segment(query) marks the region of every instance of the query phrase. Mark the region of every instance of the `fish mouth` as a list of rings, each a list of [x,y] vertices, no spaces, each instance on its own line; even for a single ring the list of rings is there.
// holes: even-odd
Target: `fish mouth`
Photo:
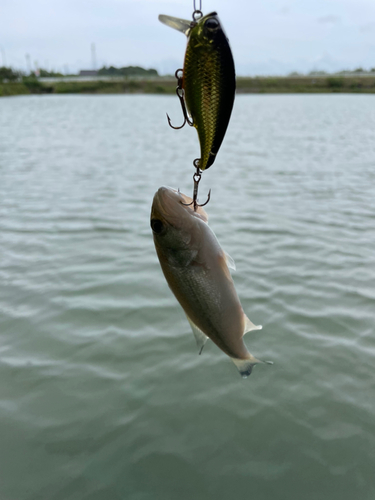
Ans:
[[[192,198],[171,187],[165,186],[161,186],[155,194],[154,197],[151,214],[151,218],[157,218],[165,221],[172,225],[178,224],[178,221],[188,213],[189,215],[207,222],[208,218],[207,214],[202,207],[198,207],[196,211],[194,211]]]
[[[179,203],[181,195],[176,189],[165,186],[161,186],[155,194],[152,206],[151,217],[160,219],[164,221],[170,221],[171,218],[174,219],[178,213],[180,203]]]
[[[154,199],[153,206],[157,211],[161,213],[166,212],[173,208],[177,201],[176,196],[179,192],[171,187],[163,186],[158,189],[158,190],[155,194]]]
[[[158,211],[162,213],[165,212],[169,213],[176,210],[179,205],[190,204],[193,199],[185,195],[178,190],[167,186],[161,186],[155,194],[154,199],[154,204]]]

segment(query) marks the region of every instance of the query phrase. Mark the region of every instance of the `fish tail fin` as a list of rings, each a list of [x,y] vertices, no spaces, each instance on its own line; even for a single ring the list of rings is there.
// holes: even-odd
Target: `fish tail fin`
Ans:
[[[251,373],[253,368],[256,364],[268,364],[272,365],[274,363],[271,361],[266,361],[260,360],[251,355],[250,356],[250,357],[246,359],[241,359],[231,358],[234,363],[236,366],[240,374],[243,378],[247,378]]]

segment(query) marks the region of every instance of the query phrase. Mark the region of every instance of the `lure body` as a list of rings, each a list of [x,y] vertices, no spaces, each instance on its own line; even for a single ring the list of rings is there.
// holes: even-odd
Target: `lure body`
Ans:
[[[184,62],[182,86],[184,90],[186,106],[198,134],[201,150],[199,165],[200,170],[208,169],[214,162],[226,132],[233,106],[236,86],[234,62],[228,40],[218,18],[217,13],[213,12],[193,22],[162,15],[158,17],[160,21],[186,34],[188,39]]]

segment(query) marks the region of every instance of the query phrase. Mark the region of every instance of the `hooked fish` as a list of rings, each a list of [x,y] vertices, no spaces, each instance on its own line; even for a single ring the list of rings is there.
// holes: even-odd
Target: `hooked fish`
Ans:
[[[260,363],[273,363],[259,360],[249,353],[243,341],[243,335],[248,331],[261,329],[263,327],[254,325],[244,313],[228,267],[234,268],[234,262],[221,248],[215,235],[208,225],[208,217],[203,207],[198,207],[196,211],[189,205],[191,198],[171,188],[161,187],[155,194],[151,211],[151,225],[155,247],[162,269],[168,284],[184,311],[190,324],[198,346],[200,354],[209,337],[220,349],[230,357],[243,377],[249,376],[254,365]]]
[[[208,169],[214,162],[226,132],[233,106],[236,84],[234,63],[229,43],[216,12],[213,12],[196,20],[190,21],[159,14],[159,20],[165,24],[185,34],[188,38],[183,70],[182,83],[182,88],[187,109],[192,119],[192,124],[188,119],[184,110],[185,119],[197,129],[201,152],[199,163],[200,170]]]

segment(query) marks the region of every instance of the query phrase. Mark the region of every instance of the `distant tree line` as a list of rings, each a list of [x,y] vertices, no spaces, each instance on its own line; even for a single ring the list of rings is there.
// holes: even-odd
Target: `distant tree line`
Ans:
[[[17,81],[22,75],[21,73],[10,68],[3,66],[1,67],[0,68],[0,82],[8,81],[11,82]]]
[[[136,76],[158,76],[157,70],[153,69],[145,69],[141,67],[137,66],[131,66],[119,68],[113,66],[107,67],[105,66],[98,71],[98,75],[109,76],[131,76],[129,77]]]
[[[13,69],[10,67],[1,66],[0,69],[0,83],[9,82],[37,80],[38,77],[52,77],[75,76],[74,74],[64,75],[60,72],[50,71],[41,68],[37,71],[32,71],[27,75],[25,72]],[[98,70],[98,76],[108,76],[131,77],[143,76],[156,77],[159,75],[156,69],[147,69],[137,66],[130,66],[118,68],[113,66],[104,66]],[[287,75],[290,77],[298,77],[309,76],[313,77],[338,76],[342,76],[368,74],[375,74],[375,67],[366,70],[360,67],[353,70],[345,70],[334,73],[330,73],[318,70],[314,70],[305,75],[302,73],[294,72]]]
[[[26,78],[47,77],[62,77],[63,75],[62,73],[41,69],[37,72],[31,72],[27,77],[24,72],[20,71],[16,71],[9,67],[4,67],[0,67],[0,82],[8,81],[10,82],[14,82],[22,78]]]
[[[41,68],[40,70],[39,68],[39,77],[60,77],[64,76],[63,74],[59,72],[49,71],[46,70]],[[34,71],[32,74],[35,75],[36,75]]]
[[[63,77],[63,73],[52,71],[54,70],[48,71],[41,68],[37,71],[31,71],[27,77],[24,72],[15,70],[9,67],[4,67],[4,66],[0,68],[0,83],[5,81],[14,82],[23,78],[52,77]],[[153,69],[147,69],[137,66],[131,66],[119,68],[113,66],[107,67],[105,66],[98,71],[98,75],[109,76],[120,76],[124,77],[143,76],[148,76],[155,77],[159,76],[157,70]]]
[[[295,72],[288,74],[289,77],[304,76],[319,76],[340,75],[353,75],[365,73],[367,74],[370,73],[375,73],[375,67],[368,70],[361,67],[360,67],[353,70],[344,70],[333,73],[331,73],[324,71],[320,70],[316,70],[310,71],[307,75],[303,73]]]

